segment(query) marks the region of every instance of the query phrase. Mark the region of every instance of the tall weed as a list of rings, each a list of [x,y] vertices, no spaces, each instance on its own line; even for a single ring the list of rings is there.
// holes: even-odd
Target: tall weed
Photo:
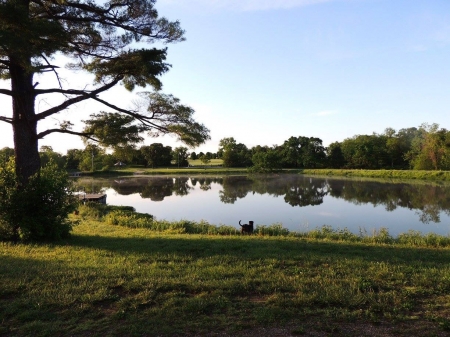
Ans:
[[[353,233],[347,228],[334,228],[328,225],[324,225],[308,231],[302,232],[295,232],[283,227],[281,223],[277,223],[270,225],[257,225],[252,235],[259,236],[276,236],[295,237],[313,240],[322,240],[346,242],[356,242],[374,244],[386,244],[390,245],[395,244],[418,247],[450,247],[450,236],[444,236],[433,233],[423,234],[418,231],[410,231],[400,234],[396,237],[392,236],[387,228],[382,228],[369,232],[363,228],[360,229],[358,234]],[[216,235],[241,235],[240,230],[235,227],[221,224],[217,226],[209,223],[203,220],[198,222],[187,220],[172,221],[155,219],[152,215],[135,212],[134,208],[126,206],[110,206],[93,203],[88,203],[79,207],[79,213],[81,217],[104,221],[109,225],[126,227],[131,228],[141,228],[153,231],[171,234],[193,234]]]

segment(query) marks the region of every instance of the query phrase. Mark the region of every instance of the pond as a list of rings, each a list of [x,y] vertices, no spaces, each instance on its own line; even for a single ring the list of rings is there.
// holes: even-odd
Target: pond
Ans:
[[[450,234],[450,184],[436,183],[393,181],[382,181],[351,178],[334,178],[289,174],[275,175],[255,176],[165,176],[123,177],[111,179],[85,178],[75,179],[78,190],[107,193],[107,204],[132,206],[139,212],[153,214],[157,219],[178,220],[182,219],[198,221],[203,220],[215,225],[223,224],[238,227],[239,220],[246,224],[250,219],[257,225],[269,225],[278,223],[292,231],[303,232],[325,225],[341,229],[346,228],[355,233],[362,231],[369,234],[381,228],[388,228],[390,234],[394,236],[412,229],[424,233],[431,232],[444,235]]]

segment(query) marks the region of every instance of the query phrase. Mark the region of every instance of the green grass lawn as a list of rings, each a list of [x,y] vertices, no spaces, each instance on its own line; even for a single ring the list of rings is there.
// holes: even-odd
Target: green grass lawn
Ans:
[[[369,336],[368,331],[374,331],[375,336],[388,336],[444,336],[450,332],[450,248],[413,247],[408,244],[379,244],[311,237],[174,234],[173,229],[162,232],[108,225],[104,222],[82,220],[75,228],[72,239],[56,244],[18,244],[0,243],[0,336],[163,336],[208,335],[212,330],[232,336],[270,336],[281,331],[284,335]]]
[[[413,179],[419,181],[450,181],[450,171],[430,171],[408,170],[367,170],[345,169],[284,169],[277,173],[294,173],[310,175],[332,176],[345,177],[357,177],[374,178],[386,180],[408,180]],[[132,175],[141,174],[145,175],[190,174],[249,174],[248,168],[230,168],[221,166],[222,160],[216,159],[206,166],[199,160],[189,160],[191,167],[162,167],[153,169],[140,166],[127,166],[122,168],[118,168],[108,171],[97,171],[92,174],[97,175]],[[93,173],[86,172],[85,174],[89,175]]]
[[[347,169],[305,169],[301,171],[305,174],[326,175],[331,176],[362,177],[390,179],[412,179],[421,180],[450,181],[450,171],[443,171],[437,170],[433,171],[417,170],[369,170]]]
[[[200,159],[193,160],[189,159],[189,165],[194,166],[219,166],[223,164],[223,160],[221,159],[211,159],[209,163],[208,164],[204,164]]]
[[[205,165],[199,160],[189,160],[190,167],[175,167],[177,166],[166,167],[150,168],[142,166],[127,166],[119,168],[115,168],[109,171],[96,171],[94,175],[109,175],[107,174],[118,175],[122,174],[129,175],[134,175],[138,174],[147,175],[190,174],[231,174],[229,173],[238,174],[248,174],[248,169],[243,167],[241,168],[230,168],[222,166],[223,161],[220,159],[212,159],[211,162]]]

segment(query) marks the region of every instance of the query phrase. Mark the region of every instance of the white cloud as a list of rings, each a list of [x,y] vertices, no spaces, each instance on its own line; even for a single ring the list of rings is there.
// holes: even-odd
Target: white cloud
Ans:
[[[297,7],[300,7],[335,1],[337,0],[191,0],[188,5],[192,5],[192,2],[202,6],[212,7],[218,9],[228,9],[242,11],[258,11],[276,9],[285,9]],[[181,5],[186,4],[186,0],[159,0],[158,4],[172,4]]]

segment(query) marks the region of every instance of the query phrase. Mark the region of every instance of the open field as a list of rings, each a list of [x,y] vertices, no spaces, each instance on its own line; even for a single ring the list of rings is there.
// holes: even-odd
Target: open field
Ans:
[[[226,235],[184,234],[176,226],[154,230],[109,225],[104,221],[96,221],[80,215],[72,239],[56,244],[0,244],[0,336],[295,336],[447,336],[450,330],[450,249],[433,247],[411,239],[401,243],[386,238],[386,233],[378,233],[380,240],[355,241],[324,230],[305,236]]]
[[[223,164],[223,160],[221,159],[211,159],[209,163],[205,165],[200,159],[196,159],[196,160],[189,159],[189,165],[192,166],[220,166]]]

